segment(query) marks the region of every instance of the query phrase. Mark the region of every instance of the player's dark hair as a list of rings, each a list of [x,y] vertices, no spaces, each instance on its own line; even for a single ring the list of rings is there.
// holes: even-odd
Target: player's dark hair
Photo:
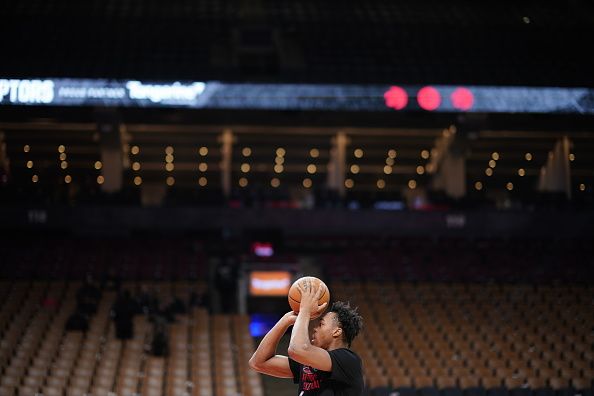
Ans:
[[[351,307],[349,303],[338,301],[333,303],[330,312],[334,312],[342,330],[344,339],[349,347],[350,347],[353,340],[359,333],[363,326],[363,319],[359,314],[356,308]]]

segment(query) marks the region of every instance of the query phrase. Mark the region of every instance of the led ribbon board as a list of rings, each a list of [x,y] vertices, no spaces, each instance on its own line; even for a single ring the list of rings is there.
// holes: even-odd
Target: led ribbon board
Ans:
[[[296,84],[264,84],[209,82],[155,82],[73,79],[16,79],[0,78],[0,105],[69,106],[144,107],[192,108],[197,109],[278,110],[382,111],[403,112],[411,111],[440,112],[536,113],[594,114],[594,89],[581,88],[527,87],[452,86],[445,85],[423,86]]]

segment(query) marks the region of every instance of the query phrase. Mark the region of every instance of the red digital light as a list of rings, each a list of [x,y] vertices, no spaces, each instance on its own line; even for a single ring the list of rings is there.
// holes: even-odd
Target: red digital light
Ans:
[[[261,257],[269,257],[273,256],[274,252],[274,249],[272,243],[266,242],[255,242],[253,243],[252,244],[252,250],[255,255]]]
[[[417,95],[417,99],[419,106],[423,109],[428,111],[432,111],[436,109],[440,106],[441,102],[441,96],[439,92],[435,88],[430,86],[426,86],[419,90]]]
[[[384,95],[386,106],[392,108],[396,110],[402,110],[408,103],[408,96],[406,92],[403,88],[396,86],[392,86],[389,90],[384,93]]]
[[[467,110],[471,109],[474,103],[474,96],[470,90],[466,88],[459,87],[452,92],[451,97],[452,104],[454,108],[461,110]]]

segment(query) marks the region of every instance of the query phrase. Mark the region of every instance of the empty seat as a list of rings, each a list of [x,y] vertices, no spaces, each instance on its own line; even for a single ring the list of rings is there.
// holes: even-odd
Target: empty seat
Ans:
[[[486,389],[493,389],[502,387],[502,380],[496,377],[487,376],[480,379],[483,387]]]
[[[457,386],[456,380],[454,377],[448,376],[438,376],[436,379],[436,383],[438,388],[442,390],[448,388],[456,388]]]
[[[547,387],[546,381],[547,380],[541,377],[530,377],[526,379],[526,381],[529,387],[534,390],[538,389],[542,389]]]
[[[593,383],[593,379],[575,377],[571,379],[572,386],[577,390],[581,390],[580,391],[589,389],[590,388],[594,387]]]
[[[413,386],[413,382],[411,377],[407,376],[402,376],[396,375],[390,377],[390,380],[394,388],[412,388]]]
[[[511,389],[516,389],[523,388],[525,385],[525,381],[523,378],[519,377],[510,376],[505,378],[504,378],[503,382],[506,388]]]
[[[15,394],[15,387],[6,385],[0,385],[0,396],[14,396]]]
[[[432,377],[426,376],[415,376],[417,377],[413,377],[413,383],[415,387],[419,389],[422,388],[433,388],[434,386],[434,382]]]
[[[63,389],[61,388],[47,386],[42,389],[42,394],[45,396],[63,396]]]
[[[38,392],[39,387],[35,387],[24,385],[23,385],[18,388],[18,393],[19,395],[23,395],[30,396],[28,395],[35,396]]]

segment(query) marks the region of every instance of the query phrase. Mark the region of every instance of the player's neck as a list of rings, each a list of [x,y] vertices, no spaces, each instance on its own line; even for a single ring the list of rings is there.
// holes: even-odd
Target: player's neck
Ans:
[[[344,348],[348,348],[348,347],[344,342],[337,340],[336,341],[331,343],[331,344],[327,349],[327,351],[331,351],[337,349]]]

